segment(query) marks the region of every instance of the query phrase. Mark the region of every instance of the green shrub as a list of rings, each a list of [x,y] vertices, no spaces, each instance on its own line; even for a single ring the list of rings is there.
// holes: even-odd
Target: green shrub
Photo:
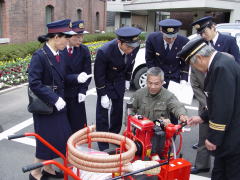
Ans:
[[[88,34],[84,35],[84,42],[88,42],[103,41],[107,41],[105,40],[109,41],[116,38],[116,37],[115,33],[105,33],[101,34]],[[140,37],[141,41],[145,41],[145,39],[146,33],[141,33],[139,37]]]
[[[39,42],[35,41],[34,42],[30,42],[19,44],[10,44],[0,45],[0,61],[12,60],[16,60],[18,58],[24,58],[29,55],[33,54],[37,49],[41,47],[41,45]],[[101,41],[109,41],[116,38],[116,37],[115,33],[104,33],[102,34],[86,34],[84,37],[84,43],[92,42],[93,43]],[[143,32],[140,36],[142,43],[144,43],[146,34],[144,33]]]
[[[105,40],[109,41],[117,37],[116,36],[114,33],[105,33],[103,34],[85,34],[84,37],[84,43],[89,42],[101,41],[105,41]]]
[[[29,43],[15,44],[11,44],[1,45],[0,48],[0,61],[9,60],[13,60],[19,58],[24,58],[28,55],[33,53],[36,49],[37,49],[42,45],[38,42],[27,42]]]

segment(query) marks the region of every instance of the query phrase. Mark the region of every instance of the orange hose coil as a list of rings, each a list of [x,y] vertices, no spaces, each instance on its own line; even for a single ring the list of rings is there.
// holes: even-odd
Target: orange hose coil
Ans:
[[[129,170],[127,164],[134,158],[136,150],[136,146],[134,142],[128,138],[121,135],[112,133],[104,132],[95,132],[95,126],[90,126],[80,130],[75,133],[69,138],[67,143],[68,149],[68,161],[74,166],[80,169],[93,172],[106,173],[110,173],[119,172],[120,168],[120,163],[122,164],[122,172],[128,172]],[[82,144],[88,143],[88,136],[91,136],[91,142],[106,142],[114,144],[120,145],[122,141],[126,141],[125,146],[127,151],[122,153],[121,156],[122,162],[120,162],[120,156],[119,154],[113,155],[94,156],[94,155],[79,151],[75,147]],[[91,130],[87,136],[88,127]]]

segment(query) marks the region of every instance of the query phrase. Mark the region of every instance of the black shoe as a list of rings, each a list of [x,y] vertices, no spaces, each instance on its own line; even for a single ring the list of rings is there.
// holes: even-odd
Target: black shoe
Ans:
[[[48,173],[47,171],[43,170],[42,171],[43,176],[48,177],[59,178],[63,178],[64,176],[65,175],[61,172],[55,171],[55,174]]]
[[[30,172],[29,176],[29,180],[37,180]],[[48,180],[46,176],[42,175],[40,179],[41,180]]]
[[[194,149],[198,149],[198,143],[196,143],[192,145],[193,150]]]
[[[210,170],[210,168],[199,169],[194,166],[191,168],[191,174],[197,174],[203,172],[209,172]]]

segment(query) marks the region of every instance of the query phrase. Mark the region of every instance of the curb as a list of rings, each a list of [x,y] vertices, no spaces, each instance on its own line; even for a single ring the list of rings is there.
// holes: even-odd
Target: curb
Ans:
[[[0,95],[1,95],[14,90],[21,87],[28,85],[28,83],[23,83],[25,84],[22,84],[9,88],[2,90],[0,90]]]

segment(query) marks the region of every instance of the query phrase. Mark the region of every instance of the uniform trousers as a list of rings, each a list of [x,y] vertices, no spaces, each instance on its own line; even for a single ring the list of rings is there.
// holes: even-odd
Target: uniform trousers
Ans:
[[[72,133],[74,133],[79,130],[83,128],[87,125],[86,112],[85,107],[85,103],[83,102],[79,103],[78,101],[78,97],[76,96],[77,97],[64,98],[66,99],[67,109],[67,113],[69,121],[72,131]]]
[[[198,169],[205,169],[210,168],[210,161],[211,163],[210,153],[205,146],[205,140],[206,140],[209,127],[209,124],[207,123],[201,123],[203,124],[199,124],[199,137],[198,146],[197,153],[195,161],[195,167]]]
[[[110,132],[118,134],[120,132],[122,124],[123,108],[123,97],[121,98],[115,99],[111,99],[112,105],[111,104],[110,115],[110,120],[109,117],[109,110],[105,108],[102,107],[101,102],[101,96],[98,96],[97,100],[96,119],[96,130],[99,131]],[[98,142],[99,150],[101,150],[102,151],[109,148],[109,144],[100,142],[99,144]]]
[[[223,157],[217,157],[216,155],[214,162],[214,166],[212,171],[212,175],[211,179],[214,180],[239,180],[240,178],[240,153],[233,155],[227,155]],[[239,151],[239,149],[236,149],[236,151]]]

